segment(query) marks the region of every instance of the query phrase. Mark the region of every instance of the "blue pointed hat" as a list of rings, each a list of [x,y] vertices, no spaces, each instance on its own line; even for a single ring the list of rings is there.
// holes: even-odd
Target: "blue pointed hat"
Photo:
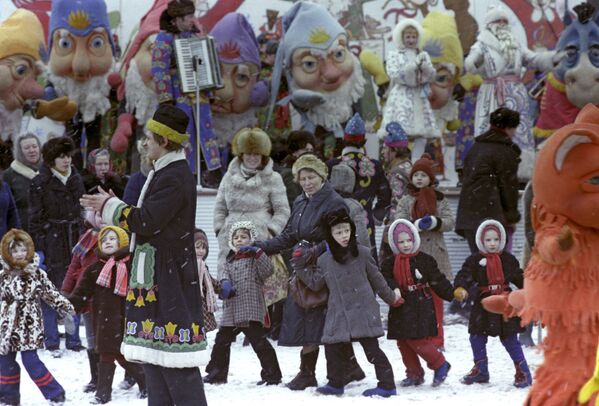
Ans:
[[[387,134],[384,138],[384,144],[391,148],[406,148],[408,145],[408,139],[407,135],[401,126],[398,122],[393,121],[387,124],[386,128]]]
[[[344,134],[344,141],[349,142],[361,142],[365,140],[365,126],[364,122],[359,113],[355,113],[353,117],[346,123]]]

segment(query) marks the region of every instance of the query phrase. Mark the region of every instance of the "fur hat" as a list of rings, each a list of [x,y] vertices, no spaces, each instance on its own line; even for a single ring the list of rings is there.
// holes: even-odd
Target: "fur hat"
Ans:
[[[228,239],[228,244],[230,249],[235,249],[233,242],[233,236],[237,230],[241,229],[245,229],[249,231],[250,235],[250,240],[249,244],[250,244],[257,240],[257,231],[255,225],[250,221],[238,221],[233,223],[229,230]]]
[[[364,122],[359,113],[355,113],[353,117],[348,121],[345,127],[344,136],[343,138],[345,143],[363,143],[365,140],[365,126]]]
[[[316,173],[325,181],[328,177],[328,169],[325,163],[313,154],[304,154],[299,157],[295,162],[292,167],[292,171],[293,177],[296,182],[299,182],[299,172],[303,169],[308,169],[313,171]]]
[[[422,171],[428,175],[431,180],[431,186],[436,180],[434,168],[436,164],[428,153],[424,153],[413,165],[409,174],[410,180],[415,173],[419,171]]]
[[[311,144],[314,148],[316,144],[315,136],[311,133],[306,131],[298,130],[300,131],[292,131],[289,135],[287,141],[288,147],[288,151],[291,153],[297,152],[299,150],[305,148],[307,144]]]
[[[335,191],[341,194],[349,194],[354,191],[356,179],[356,175],[354,169],[348,165],[344,163],[339,163],[331,168],[330,182]]]
[[[194,233],[194,244],[198,241],[203,241],[204,245],[206,248],[206,254],[204,258],[202,259],[204,259],[208,256],[209,252],[209,243],[208,238],[206,234],[203,230],[199,228],[195,228]]]
[[[502,129],[512,128],[516,128],[520,123],[520,113],[505,107],[500,107],[491,113],[490,118],[490,124],[495,127]]]
[[[398,219],[393,222],[389,228],[388,233],[388,239],[389,245],[395,255],[401,253],[397,244],[398,237],[401,232],[405,232],[409,234],[412,238],[413,242],[413,247],[410,253],[413,254],[419,251],[421,242],[420,236],[418,231],[416,227],[410,221],[403,219]]]
[[[177,144],[183,144],[189,140],[189,136],[186,132],[189,121],[188,117],[184,111],[174,106],[167,104],[160,104],[153,116],[146,124],[146,128],[153,133],[163,137]]]
[[[411,18],[407,18],[401,20],[396,26],[393,31],[392,36],[392,40],[394,45],[399,49],[403,49],[406,47],[403,43],[403,31],[409,27],[413,27],[418,33],[419,42],[418,49],[423,40],[423,30],[421,24],[417,21]]]
[[[35,254],[35,250],[33,241],[30,235],[26,232],[20,229],[15,229],[13,228],[5,234],[0,242],[2,260],[11,268],[24,269],[27,265],[33,261]],[[19,240],[23,242],[27,250],[27,254],[25,259],[21,261],[13,260],[11,252],[10,245],[14,240]]]
[[[356,237],[356,227],[348,212],[345,208],[343,208],[326,213],[321,217],[320,224],[321,229],[324,235],[330,251],[336,262],[344,263],[346,250],[338,244],[332,235],[331,230],[333,226],[344,223],[349,223],[351,230],[350,239],[348,247],[354,257],[358,256],[358,253]]]
[[[507,10],[503,6],[499,5],[491,5],[489,8],[487,13],[484,18],[484,25],[487,26],[492,23],[498,20],[503,19],[509,21],[509,16]]]
[[[98,236],[98,250],[102,253],[101,242],[104,236],[110,231],[112,231],[116,233],[118,241],[118,248],[121,249],[126,248],[129,244],[129,237],[126,231],[122,228],[115,226],[105,226],[100,229]]]
[[[407,135],[400,124],[395,121],[391,121],[393,122],[388,123],[386,127],[387,134],[384,138],[384,143],[387,147],[392,148],[408,148],[408,139]]]
[[[235,156],[239,156],[242,154],[259,154],[266,157],[270,156],[272,145],[270,138],[264,131],[259,128],[243,128],[236,133],[232,141],[232,152]]]
[[[43,145],[42,150],[42,156],[45,164],[50,167],[54,165],[54,160],[63,154],[68,155],[72,154],[75,148],[73,141],[68,137],[64,136],[62,137],[54,138],[49,140]]]
[[[0,25],[0,59],[19,54],[27,55],[36,60],[40,60],[40,50],[45,50],[44,34],[42,25],[36,15],[32,12],[28,10],[20,8],[15,11],[5,20]],[[23,35],[24,30],[27,30],[27,35]]]
[[[487,250],[484,246],[484,237],[487,231],[491,230],[495,230],[498,234],[500,239],[499,252],[503,251],[505,247],[507,239],[506,232],[502,224],[495,220],[490,219],[482,222],[477,229],[475,238],[476,244],[480,252],[484,253],[488,253]]]

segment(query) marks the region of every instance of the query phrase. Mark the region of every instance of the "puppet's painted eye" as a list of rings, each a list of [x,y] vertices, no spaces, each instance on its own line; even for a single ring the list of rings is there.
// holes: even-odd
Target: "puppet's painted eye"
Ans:
[[[592,185],[598,185],[599,187],[599,175],[598,175],[588,179],[590,180],[586,181]]]
[[[29,68],[26,64],[19,64],[14,67],[14,70],[17,76],[22,77],[28,72]]]
[[[333,57],[336,63],[341,63],[345,61],[346,53],[347,52],[343,49],[341,49],[334,52]]]
[[[58,44],[59,48],[66,49],[68,49],[72,47],[72,42],[69,38],[63,37],[58,42]]]
[[[101,48],[104,44],[104,39],[101,37],[97,37],[93,39],[91,43],[92,48]]]
[[[315,72],[318,68],[319,63],[317,59],[311,56],[306,56],[308,57],[303,58],[301,63],[302,65],[303,70],[307,73],[311,73]]]

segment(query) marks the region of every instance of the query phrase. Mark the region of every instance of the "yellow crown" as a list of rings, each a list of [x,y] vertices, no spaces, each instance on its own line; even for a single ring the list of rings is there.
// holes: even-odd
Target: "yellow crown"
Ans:
[[[325,43],[329,41],[331,37],[323,28],[315,28],[310,34],[309,38],[309,42],[313,44],[321,44]]]
[[[69,15],[68,20],[69,25],[75,29],[79,30],[83,30],[87,28],[90,24],[89,15],[87,12],[81,10],[72,11]]]

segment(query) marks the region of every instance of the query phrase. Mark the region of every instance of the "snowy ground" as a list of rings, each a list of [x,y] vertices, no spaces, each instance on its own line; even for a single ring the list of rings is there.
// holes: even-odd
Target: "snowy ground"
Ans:
[[[362,391],[376,385],[374,369],[366,360],[359,344],[353,345],[359,361],[367,376],[362,382],[349,384],[343,397],[330,397],[316,394],[314,387],[302,392],[289,391],[282,384],[277,387],[258,387],[254,385],[259,379],[259,363],[250,347],[241,347],[243,334],[232,347],[230,374],[226,385],[205,385],[209,406],[240,405],[252,406],[263,405],[303,405],[318,406],[351,405],[355,404],[366,405],[392,404],[429,405],[442,402],[444,406],[455,405],[463,406],[478,405],[522,405],[528,391],[512,387],[514,367],[498,339],[491,339],[488,346],[491,380],[490,384],[466,386],[459,382],[460,377],[468,372],[473,363],[466,326],[461,324],[446,325],[446,356],[452,367],[447,380],[441,387],[431,388],[432,372],[427,370],[425,385],[415,388],[398,388],[398,396],[390,399],[375,398],[369,399],[361,396]],[[87,358],[85,352],[78,353],[66,352],[61,359],[53,359],[48,352],[41,350],[38,354],[68,393],[66,405],[87,405],[93,394],[82,393],[82,387],[89,379]],[[299,364],[299,348],[276,347],[285,383],[296,375]],[[118,389],[117,384],[123,379],[123,370],[119,368],[115,377],[112,406],[139,406],[147,404],[146,400],[136,399],[137,389],[126,391]],[[43,397],[23,370],[22,372],[21,393],[23,406],[45,405]],[[389,358],[394,368],[396,383],[404,378],[404,369],[399,352],[393,341],[379,339],[382,348]],[[533,370],[541,363],[543,357],[534,349],[524,349],[527,359]],[[320,385],[325,383],[326,365],[323,350],[317,364],[317,376]],[[215,332],[211,332],[210,339],[214,340]],[[206,363],[210,355],[206,350]]]

